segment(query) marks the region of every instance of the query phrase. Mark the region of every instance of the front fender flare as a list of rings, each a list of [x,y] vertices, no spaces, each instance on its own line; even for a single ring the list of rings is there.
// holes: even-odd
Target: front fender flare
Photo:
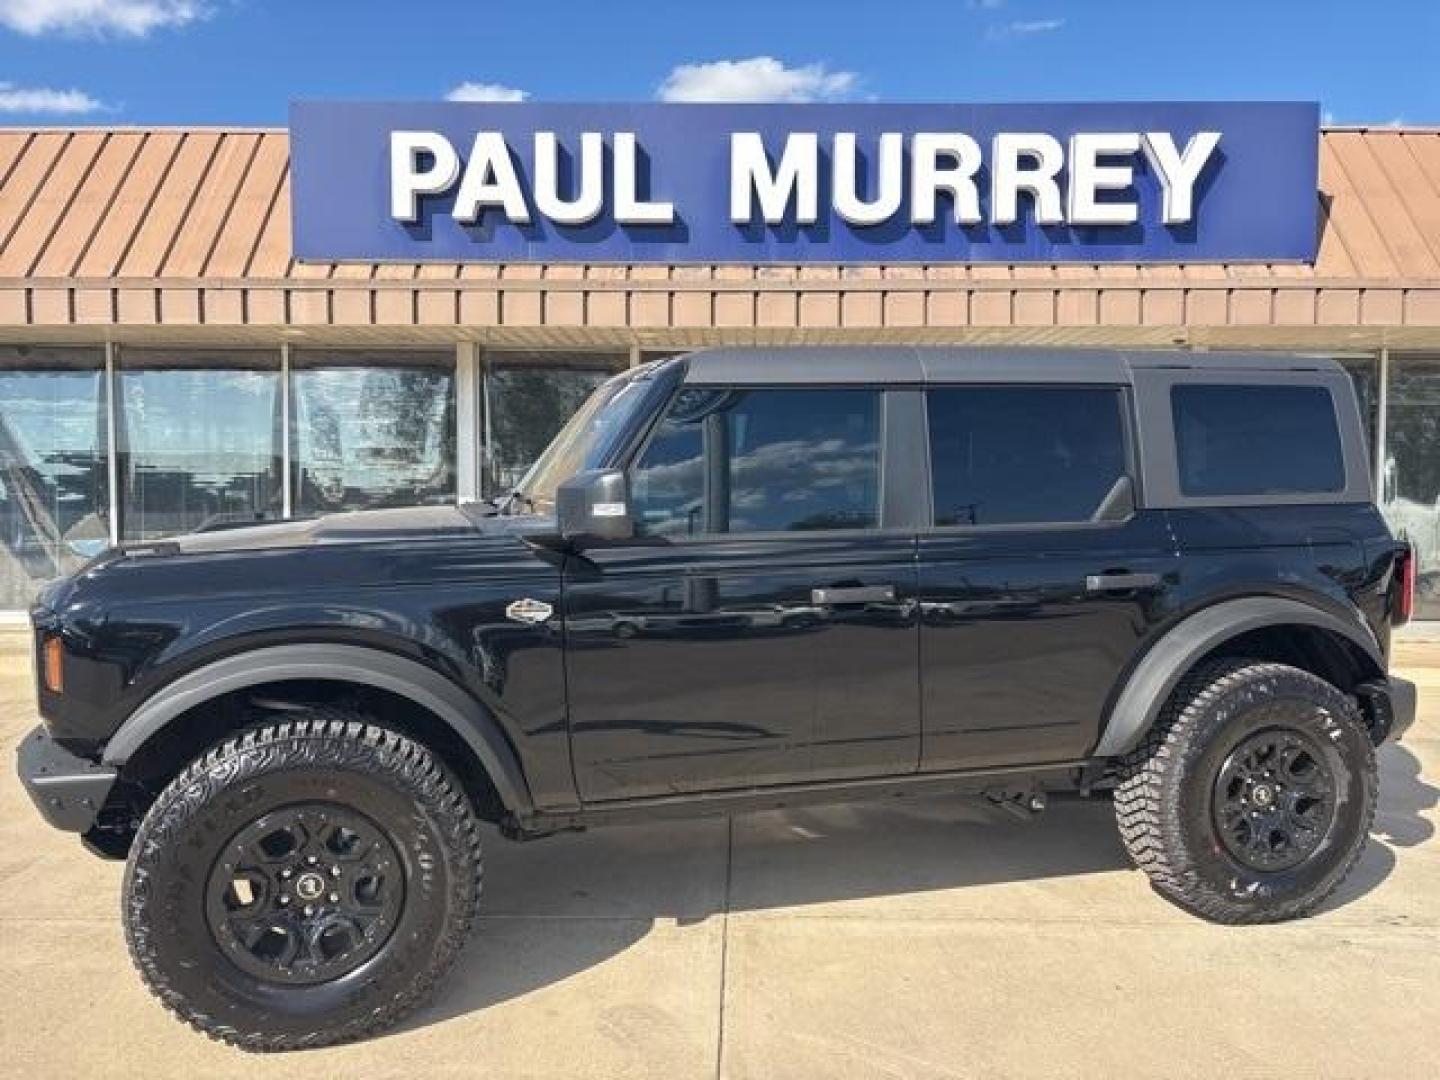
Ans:
[[[1121,755],[1135,748],[1152,725],[1177,684],[1198,660],[1226,641],[1244,633],[1269,626],[1298,625],[1314,626],[1339,634],[1364,651],[1382,672],[1386,665],[1378,642],[1363,624],[1348,622],[1326,611],[1295,600],[1277,597],[1250,597],[1222,602],[1193,614],[1172,628],[1156,643],[1134,669],[1110,711],[1092,756],[1101,758]]]
[[[516,814],[528,814],[533,806],[521,767],[501,728],[491,714],[451,680],[414,660],[365,646],[333,644],[295,644],[264,647],[218,660],[181,676],[152,695],[124,721],[105,747],[103,764],[119,768],[178,716],[224,694],[268,683],[297,680],[341,681],[375,687],[403,696],[433,713],[453,729],[480,761],[507,809]]]

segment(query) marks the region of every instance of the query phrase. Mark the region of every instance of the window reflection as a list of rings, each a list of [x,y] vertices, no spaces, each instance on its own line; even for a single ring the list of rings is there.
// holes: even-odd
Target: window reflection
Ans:
[[[40,583],[75,568],[108,542],[108,469],[102,354],[97,350],[82,350],[0,347],[0,609],[27,607]]]
[[[221,524],[263,520],[281,515],[280,466],[281,433],[279,355],[274,353],[187,354],[164,352],[133,353],[127,349],[120,358],[120,415],[123,537],[130,540],[148,539]]]
[[[452,502],[455,498],[455,398],[454,351],[427,353],[366,353],[332,352],[295,354],[292,373],[294,512],[298,514]]]
[[[481,490],[485,497],[511,492],[554,437],[598,385],[627,366],[627,354],[567,353],[532,351],[489,351],[485,354],[487,415],[486,452],[482,467]]]
[[[631,476],[631,498],[642,534],[680,536],[702,532],[772,532],[875,527],[878,523],[879,483],[879,394],[868,390],[688,390],[679,393]]]
[[[1416,617],[1424,619],[1440,618],[1440,357],[1390,357],[1390,378],[1383,508],[1393,531],[1413,543],[1419,556],[1419,576]]]

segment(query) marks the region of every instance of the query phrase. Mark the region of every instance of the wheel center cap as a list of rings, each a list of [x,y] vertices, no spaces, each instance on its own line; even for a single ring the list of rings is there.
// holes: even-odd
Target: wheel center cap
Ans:
[[[325,890],[325,880],[320,874],[313,872],[308,872],[303,874],[296,880],[295,889],[298,896],[305,900],[313,900],[319,898]]]
[[[1257,805],[1263,807],[1267,807],[1273,803],[1275,798],[1275,791],[1268,785],[1262,784],[1254,787],[1251,793],[1252,802]]]

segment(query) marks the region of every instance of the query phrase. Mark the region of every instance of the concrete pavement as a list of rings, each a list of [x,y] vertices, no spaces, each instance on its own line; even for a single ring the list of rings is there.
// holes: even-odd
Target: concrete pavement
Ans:
[[[698,1077],[1433,1076],[1440,1051],[1440,789],[1440,644],[1402,644],[1401,667],[1421,684],[1422,720],[1405,745],[1381,753],[1382,800],[1373,841],[1353,878],[1318,917],[1282,926],[1227,930],[1193,920],[1154,896],[1121,851],[1106,802],[1059,801],[1042,819],[1023,823],[965,800],[942,798],[749,815],[726,820],[617,828],[522,845],[489,838],[483,925],[437,1001],[394,1033],[357,1046],[262,1058],[239,1054],[180,1027],[146,994],[127,960],[117,916],[121,866],[89,857],[74,840],[43,827],[13,775],[10,753],[34,719],[24,635],[0,633],[0,988],[0,1073],[28,1078],[93,1076],[316,1077]]]

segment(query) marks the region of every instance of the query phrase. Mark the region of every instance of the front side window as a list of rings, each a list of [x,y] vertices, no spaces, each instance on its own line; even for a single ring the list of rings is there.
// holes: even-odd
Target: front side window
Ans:
[[[1171,399],[1181,493],[1191,497],[1208,497],[1330,493],[1344,490],[1345,470],[1334,404],[1330,391],[1322,386],[1202,385],[1173,386]]]
[[[710,533],[744,533],[876,528],[879,524],[880,454],[880,392],[860,389],[742,389],[690,387],[680,390],[630,474],[630,497],[638,534],[671,537]]]
[[[927,394],[935,525],[940,526],[978,526],[1035,523],[1085,522],[1091,520],[1128,467],[1120,395],[1114,388],[974,386],[932,389]]]

